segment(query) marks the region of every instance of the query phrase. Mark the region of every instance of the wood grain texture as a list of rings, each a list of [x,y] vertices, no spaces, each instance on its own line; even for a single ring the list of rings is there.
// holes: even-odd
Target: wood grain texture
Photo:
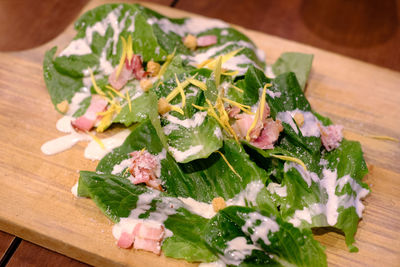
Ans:
[[[399,71],[400,71],[400,29],[399,25],[400,7],[400,0],[370,0],[366,1],[350,0],[331,0],[327,1],[313,0],[254,0],[250,1],[234,0],[204,0],[200,1],[184,0],[179,0],[176,8],[211,17],[217,18],[255,30],[311,45]]]
[[[27,267],[42,266],[40,267],[51,266],[58,266],[81,267],[89,267],[89,265],[80,262],[72,259],[60,254],[42,248],[36,245],[26,241],[22,241],[10,260],[7,265],[9,267],[20,267],[22,266]]]
[[[15,237],[14,236],[4,232],[0,231],[0,260],[3,258],[8,248],[9,248]]]
[[[64,48],[74,35],[71,25],[62,35],[41,47],[29,51],[0,54],[0,164],[0,229],[19,236],[32,242],[93,265],[168,266],[194,266],[185,262],[154,255],[150,253],[118,249],[111,233],[112,224],[96,207],[90,199],[75,199],[69,190],[78,179],[77,170],[94,170],[96,163],[83,158],[84,142],[68,151],[54,156],[44,156],[39,147],[46,141],[61,135],[55,128],[55,123],[60,116],[54,111],[43,80],[41,64],[45,50],[55,45]],[[297,51],[315,54],[315,60],[306,94],[314,109],[323,115],[330,116],[334,122],[345,125],[347,138],[361,141],[366,159],[372,170],[366,178],[373,191],[365,201],[366,209],[356,237],[360,253],[348,253],[342,236],[334,232],[316,236],[327,248],[328,261],[331,266],[396,266],[400,261],[400,169],[398,162],[400,158],[400,143],[380,141],[366,137],[366,134],[400,137],[400,106],[399,73],[354,60],[315,48],[250,30],[241,29],[267,54],[267,62],[273,62],[283,51]],[[156,5],[148,5],[164,14],[177,17],[191,15],[185,12]],[[91,9],[97,2],[86,7]]]

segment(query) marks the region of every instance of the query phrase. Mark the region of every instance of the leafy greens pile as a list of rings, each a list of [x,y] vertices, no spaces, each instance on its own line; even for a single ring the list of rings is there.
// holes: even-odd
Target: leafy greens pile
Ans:
[[[313,239],[312,227],[332,227],[343,231],[350,251],[356,251],[354,237],[363,207],[360,201],[369,191],[368,186],[361,181],[367,170],[359,143],[343,139],[338,148],[328,152],[322,147],[320,137],[306,136],[284,121],[284,129],[273,149],[262,150],[245,141],[237,142],[226,134],[216,118],[195,107],[206,107],[208,102],[215,104],[223,87],[226,98],[244,105],[255,106],[260,102],[260,91],[267,83],[271,84],[266,98],[273,120],[282,112],[297,110],[311,114],[325,126],[333,124],[330,120],[313,111],[303,92],[311,66],[312,56],[298,53],[285,53],[271,66],[276,78],[268,78],[261,69],[266,67],[262,54],[246,36],[221,21],[201,19],[171,19],[139,5],[111,4],[99,7],[84,14],[75,24],[77,35],[68,47],[55,59],[56,47],[47,52],[44,61],[44,78],[54,106],[65,100],[71,102],[75,94],[86,90],[88,97],[81,101],[74,117],[82,115],[88,107],[91,95],[98,93],[91,82],[88,69],[93,70],[97,85],[106,93],[114,94],[106,88],[109,76],[118,63],[123,51],[121,37],[132,36],[134,53],[141,56],[145,64],[151,60],[164,64],[165,71],[148,92],[142,92],[138,82],[132,81],[125,85],[132,99],[120,99],[121,111],[113,117],[112,123],[119,123],[131,128],[131,132],[122,145],[105,156],[99,163],[95,172],[81,170],[77,195],[92,198],[99,208],[116,224],[131,216],[133,210],[143,220],[161,218],[165,228],[173,233],[163,241],[162,250],[166,256],[198,262],[211,262],[219,260],[229,265],[252,266],[276,265],[323,266],[327,265],[323,247]],[[163,193],[141,185],[134,185],[127,178],[130,174],[125,169],[118,171],[114,168],[130,157],[130,152],[144,149],[160,158]],[[193,76],[206,86],[207,91],[193,84],[185,88],[186,104],[182,109],[184,114],[172,111],[161,117],[157,111],[158,99],[165,97],[179,85],[177,81],[184,81]],[[194,67],[200,61],[228,54],[236,51],[226,68],[239,71],[234,75],[216,75],[215,69]],[[212,216],[202,216],[183,200],[189,198],[203,203],[210,203],[215,197],[222,197],[229,205]],[[183,45],[182,37],[190,33],[198,36],[214,34],[218,40],[215,45],[191,51]],[[277,155],[300,159],[307,169],[298,164],[275,157]],[[178,95],[170,104],[178,105],[183,99]]]

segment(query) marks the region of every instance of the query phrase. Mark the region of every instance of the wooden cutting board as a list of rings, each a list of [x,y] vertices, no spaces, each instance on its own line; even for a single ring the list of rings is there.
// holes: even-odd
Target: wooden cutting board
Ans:
[[[89,199],[77,199],[69,191],[78,179],[77,170],[94,170],[97,163],[84,159],[83,153],[86,143],[81,143],[66,152],[52,156],[43,155],[39,149],[44,142],[62,135],[54,126],[60,115],[54,111],[42,77],[42,63],[44,52],[54,45],[64,48],[75,34],[71,25],[65,32],[47,44],[32,50],[14,53],[0,53],[0,229],[66,255],[94,265],[167,266],[192,266],[186,262],[138,251],[118,249],[111,233],[112,224]],[[361,250],[357,253],[348,253],[343,236],[335,232],[323,233],[315,237],[325,245],[329,264],[333,266],[400,266],[400,163],[400,143],[373,139],[367,135],[384,135],[400,138],[400,73],[392,71],[308,46],[246,29],[240,29],[266,52],[268,63],[274,62],[281,53],[287,51],[296,51],[315,54],[314,63],[306,93],[307,97],[316,111],[331,118],[335,123],[344,125],[346,138],[361,141],[370,172],[365,179],[373,191],[364,201],[366,208],[356,236],[356,244]],[[193,14],[153,4],[145,5],[171,17],[193,16]],[[89,4],[84,10],[90,9],[102,3],[96,1]]]

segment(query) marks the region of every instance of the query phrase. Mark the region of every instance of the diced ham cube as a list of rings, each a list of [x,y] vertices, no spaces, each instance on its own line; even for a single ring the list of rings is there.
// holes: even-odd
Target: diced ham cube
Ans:
[[[197,46],[199,47],[203,47],[212,45],[217,43],[217,36],[213,35],[206,35],[197,38]]]
[[[127,249],[131,247],[133,243],[135,238],[133,234],[125,233],[127,232],[122,232],[120,237],[117,243],[118,247]]]
[[[325,126],[320,126],[321,138],[322,143],[324,147],[325,147],[327,151],[330,151],[338,147],[343,138],[342,132],[343,126],[339,125],[331,125],[324,127]]]
[[[92,129],[96,121],[100,116],[97,115],[97,113],[105,111],[107,107],[108,103],[105,99],[98,95],[93,95],[89,106],[84,115],[71,122],[72,125],[75,129],[83,131],[88,131]]]
[[[156,241],[160,241],[163,239],[164,233],[164,229],[163,225],[151,225],[144,223],[140,223],[135,227],[134,231],[134,235],[137,237],[154,240]]]
[[[155,254],[160,255],[161,249],[161,243],[158,241],[137,237],[135,237],[134,246],[132,246],[136,249],[140,249],[155,253]]]

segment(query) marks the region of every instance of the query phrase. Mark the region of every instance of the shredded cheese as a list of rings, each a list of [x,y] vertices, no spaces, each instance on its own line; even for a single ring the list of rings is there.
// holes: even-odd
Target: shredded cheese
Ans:
[[[126,97],[121,93],[111,86],[110,85],[106,85],[106,88],[110,90],[120,97],[124,99],[126,99]]]
[[[297,158],[288,156],[280,155],[270,155],[273,157],[283,160],[287,161],[291,161],[297,163],[303,167],[306,172],[307,170],[307,168],[303,161]]]
[[[241,177],[236,171],[226,158],[224,154],[217,150],[216,152],[219,153],[225,162],[232,171],[234,173],[239,177],[241,178]]]
[[[207,89],[207,87],[205,83],[195,79],[191,78],[188,79],[189,83],[190,83],[200,88],[201,90],[206,91]]]
[[[222,100],[232,105],[232,106],[236,106],[237,107],[244,112],[250,115],[256,115],[250,110],[251,108],[251,107],[247,105],[242,104],[232,100],[226,98],[222,98]]]
[[[90,132],[87,132],[88,135],[91,136],[92,139],[99,144],[99,146],[103,149],[105,149],[105,147],[102,141],[94,134]]]
[[[392,137],[388,136],[374,135],[364,135],[367,137],[380,140],[384,140],[396,142],[399,142],[399,139]]]
[[[176,106],[172,105],[170,105],[171,110],[175,111],[181,114],[182,115],[184,115],[184,111],[180,108]]]
[[[126,94],[126,98],[128,102],[129,111],[131,112],[132,110],[131,103],[131,99],[129,94],[129,90],[127,90]]]
[[[89,68],[90,75],[92,84],[97,94],[101,95],[102,96],[106,96],[106,95],[98,86],[95,80],[95,78],[93,74],[93,70],[92,72],[91,68]]]
[[[240,88],[232,84],[229,86],[240,92],[241,93],[245,92]]]
[[[132,37],[130,34],[127,41],[127,43],[126,56],[128,60],[128,62],[132,62],[131,61],[133,57],[133,50]]]
[[[182,86],[177,77],[176,73],[175,72],[175,77],[177,85],[177,88],[181,96],[182,106],[182,108],[184,108],[186,104],[186,97]]]
[[[221,73],[221,75],[228,76],[234,76],[238,74],[239,73],[236,69],[236,71],[231,71],[229,72],[225,71]]]
[[[218,59],[207,59],[196,66],[199,68],[205,67],[211,69],[215,69],[215,67],[217,64]],[[230,52],[226,54],[221,56],[221,65],[233,57],[243,49],[243,47],[236,50]]]
[[[168,103],[173,99],[179,94],[183,95],[182,94],[181,90],[182,88],[182,92],[185,87],[189,85],[190,81],[188,80],[193,79],[197,76],[197,72],[195,75],[189,78],[188,78],[184,81],[180,83],[178,83],[178,86],[173,89],[168,95],[166,98],[165,98]]]
[[[176,48],[175,48],[172,54],[168,55],[165,62],[164,63],[161,67],[161,68],[157,76],[157,79],[161,79],[159,78],[162,77],[166,70],[168,66],[171,62],[174,57],[176,52]]]
[[[122,35],[121,37],[123,48],[122,53],[118,67],[116,73],[115,79],[117,80],[122,70],[123,66],[125,63],[126,58],[127,54],[127,43],[124,37]]]
[[[218,57],[217,63],[214,70],[215,82],[215,83],[217,90],[220,84],[221,73],[222,63],[222,57],[220,57],[222,56]]]

